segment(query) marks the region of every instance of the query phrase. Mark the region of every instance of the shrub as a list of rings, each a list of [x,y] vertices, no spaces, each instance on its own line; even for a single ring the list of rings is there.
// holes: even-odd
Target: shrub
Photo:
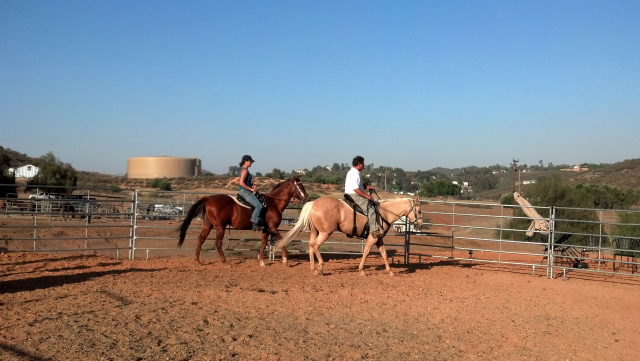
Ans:
[[[155,178],[157,179],[153,179],[151,183],[151,187],[154,188],[164,191],[171,191],[172,189],[171,184],[168,179],[164,178],[160,179],[161,178]]]

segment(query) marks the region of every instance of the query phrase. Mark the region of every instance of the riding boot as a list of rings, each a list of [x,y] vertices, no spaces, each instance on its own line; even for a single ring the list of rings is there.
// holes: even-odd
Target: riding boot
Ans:
[[[255,231],[260,231],[261,229],[261,227],[260,222],[252,222],[252,230]]]

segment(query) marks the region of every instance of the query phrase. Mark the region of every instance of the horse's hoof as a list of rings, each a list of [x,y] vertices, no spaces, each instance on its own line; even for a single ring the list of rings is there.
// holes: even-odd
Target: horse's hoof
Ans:
[[[391,271],[389,271],[389,276],[393,277],[396,275]]]
[[[282,260],[283,265],[287,267],[289,266],[289,265],[286,258]]]
[[[260,265],[261,267],[265,267],[265,263],[264,260],[261,259],[260,261]]]
[[[362,269],[360,272],[361,276],[366,277],[367,275]]]

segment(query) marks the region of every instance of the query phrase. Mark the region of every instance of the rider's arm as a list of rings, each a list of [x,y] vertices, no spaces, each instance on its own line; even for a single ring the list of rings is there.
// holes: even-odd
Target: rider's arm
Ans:
[[[355,190],[354,188],[355,193],[365,198],[370,199],[371,199],[371,196],[362,191],[360,188],[356,188]],[[370,188],[368,187],[367,187],[368,189]]]

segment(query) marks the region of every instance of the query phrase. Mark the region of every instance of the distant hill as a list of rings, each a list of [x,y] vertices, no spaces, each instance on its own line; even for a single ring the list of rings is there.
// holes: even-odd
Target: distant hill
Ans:
[[[570,180],[576,183],[591,184],[604,184],[621,188],[632,188],[636,189],[640,188],[640,159],[631,159],[620,162],[592,171],[577,173]]]
[[[26,154],[20,153],[9,148],[5,148],[0,145],[0,150],[3,150],[8,156],[10,160],[11,167],[16,168],[24,165],[33,163],[34,158],[27,156]]]
[[[599,169],[582,172],[571,172],[555,171],[553,172],[559,174],[571,184],[604,184],[621,188],[631,188],[636,189],[640,188],[640,158],[615,163]],[[31,157],[26,154],[7,148],[0,146],[0,149],[4,151],[9,157],[12,167],[19,167],[26,164],[32,164],[36,158]],[[513,184],[510,174],[504,174],[497,189],[487,192],[486,197],[499,199],[500,194],[511,192]],[[103,177],[112,179],[101,181],[109,183],[113,181],[113,176],[94,172],[86,172],[81,170],[77,170],[79,175],[79,182],[87,181],[90,183],[101,183],[98,179]],[[447,168],[440,167],[429,170],[449,176],[452,174],[459,174],[462,168]],[[549,172],[536,172],[532,173],[521,173],[527,179],[534,179],[540,176],[549,175]],[[132,179],[127,183],[135,183]]]

